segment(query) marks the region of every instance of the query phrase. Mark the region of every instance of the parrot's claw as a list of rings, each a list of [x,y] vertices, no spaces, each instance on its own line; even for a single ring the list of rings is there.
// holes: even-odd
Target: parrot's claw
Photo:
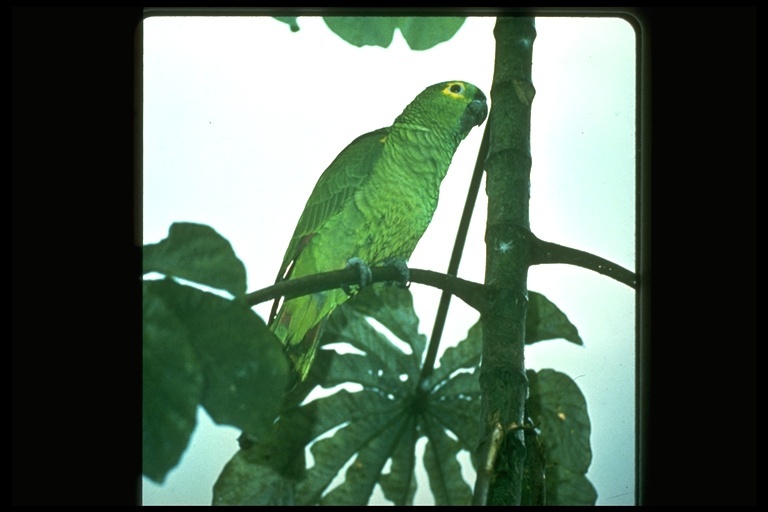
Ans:
[[[361,259],[357,257],[354,257],[347,260],[346,268],[350,268],[354,267],[358,269],[359,275],[359,284],[357,285],[357,290],[354,290],[352,286],[346,284],[342,286],[343,291],[349,296],[351,296],[361,289],[369,285],[372,281],[372,272],[369,265]]]
[[[382,264],[386,266],[391,266],[397,269],[401,276],[401,280],[393,282],[388,282],[387,285],[397,284],[398,287],[405,289],[409,288],[410,280],[410,271],[404,259],[398,258],[387,258]]]

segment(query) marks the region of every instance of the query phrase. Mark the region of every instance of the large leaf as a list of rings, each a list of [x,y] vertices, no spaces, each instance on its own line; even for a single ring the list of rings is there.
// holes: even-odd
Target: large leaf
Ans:
[[[543,369],[538,372],[526,371],[530,386],[530,393],[528,401],[528,411],[534,423],[541,431],[540,440],[544,448],[546,464],[545,475],[547,505],[594,505],[597,497],[596,491],[585,475],[591,462],[592,455],[589,441],[591,428],[585,398],[573,380],[565,374],[549,369]]]
[[[350,44],[360,47],[368,45],[373,46],[388,47],[392,42],[394,31],[399,28],[411,49],[416,50],[425,50],[433,47],[452,38],[463,24],[465,17],[350,17],[324,17],[324,21],[330,29]]]
[[[169,276],[181,278],[214,288],[226,290],[235,297],[244,295],[246,290],[246,274],[244,265],[237,257],[230,243],[209,226],[191,223],[174,223],[170,228],[168,237],[156,244],[145,245],[143,249],[143,273],[158,272]]]
[[[456,456],[461,448],[476,446],[479,408],[477,379],[466,371],[476,369],[480,353],[464,358],[465,344],[478,344],[472,337],[462,342],[441,360],[442,377],[422,387],[417,386],[426,338],[419,333],[410,293],[401,289],[371,287],[336,309],[326,327],[322,343],[347,343],[366,354],[349,353],[341,354],[326,349],[319,352],[309,379],[320,379],[325,388],[344,382],[355,382],[363,388],[358,393],[344,389],[325,397],[290,408],[282,414],[269,439],[256,440],[238,453],[226,467],[214,489],[214,504],[262,504],[267,500],[254,494],[254,488],[273,497],[275,488],[283,489],[280,500],[302,504],[366,504],[378,483],[386,498],[399,505],[411,504],[415,491],[415,446],[420,436],[428,437],[426,467],[438,504],[469,504],[471,493],[469,485],[463,480]],[[314,463],[304,471],[294,465],[308,443]],[[383,335],[366,320],[373,317],[391,332]],[[410,348],[405,352],[389,339],[394,333]],[[269,486],[256,482],[271,474]],[[236,491],[247,480],[247,492]],[[341,482],[331,487],[345,467]]]
[[[142,472],[154,481],[161,483],[168,471],[178,463],[196,424],[196,410],[203,393],[203,380],[201,366],[192,347],[182,320],[177,317],[163,298],[154,294],[144,296],[143,307],[143,395]]]
[[[194,423],[195,408],[202,404],[217,423],[232,425],[255,435],[264,435],[270,432],[273,421],[277,415],[288,378],[288,364],[281,345],[256,314],[237,303],[192,287],[181,285],[169,279],[144,282],[144,382],[143,386],[144,472],[152,479],[161,482],[168,470],[176,464],[188,442]]]

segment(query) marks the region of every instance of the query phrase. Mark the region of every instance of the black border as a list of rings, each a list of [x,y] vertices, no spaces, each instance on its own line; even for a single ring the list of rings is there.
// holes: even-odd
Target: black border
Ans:
[[[133,240],[134,174],[133,147],[134,31],[142,16],[141,8],[13,7],[12,14],[12,270],[13,381],[12,388],[12,504],[64,505],[138,504],[141,446],[141,353],[136,342],[141,336],[140,253]]]

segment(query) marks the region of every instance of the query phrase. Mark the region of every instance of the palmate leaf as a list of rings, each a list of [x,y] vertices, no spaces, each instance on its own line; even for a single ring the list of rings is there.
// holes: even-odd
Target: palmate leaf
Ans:
[[[368,503],[377,484],[387,499],[398,505],[412,504],[416,489],[416,442],[426,436],[424,464],[436,504],[470,504],[472,487],[463,479],[458,455],[463,449],[473,453],[478,442],[480,409],[477,373],[481,355],[482,330],[480,321],[470,329],[465,340],[447,349],[427,382],[418,386],[426,339],[420,334],[409,291],[375,286],[364,290],[337,309],[328,321],[314,365],[304,385],[329,388],[346,383],[355,383],[360,391],[345,389],[311,401],[289,400],[270,436],[250,439],[226,466],[214,488],[214,504],[301,504],[359,505]],[[580,394],[570,379],[566,385],[545,371],[542,378],[530,373],[533,421],[542,428],[541,440],[553,451],[544,457],[548,465],[547,482],[550,503],[584,503],[590,500],[585,486],[591,486],[584,476],[584,427],[588,443],[589,427],[578,401]],[[546,316],[556,320],[548,331],[552,337],[565,337],[569,323],[562,313]],[[557,411],[566,403],[567,425],[576,432],[564,432]],[[357,350],[342,354],[330,349],[329,344],[345,343]],[[532,493],[544,483],[539,472],[527,484]],[[572,453],[557,444],[580,439]],[[549,307],[544,297],[533,299]],[[393,335],[403,343],[391,342]]]
[[[294,498],[297,504],[359,505],[368,503],[376,485],[380,485],[385,497],[398,505],[412,504],[416,488],[415,472],[416,442],[423,436],[427,437],[425,464],[437,504],[469,504],[471,495],[470,486],[463,480],[457,454],[463,448],[474,448],[477,442],[477,421],[479,410],[477,379],[467,371],[474,370],[479,362],[479,351],[465,347],[479,342],[472,336],[448,351],[441,361],[439,377],[421,388],[417,386],[426,340],[419,332],[410,294],[406,289],[372,287],[363,291],[335,311],[324,330],[323,343],[346,343],[365,354],[349,353],[342,354],[326,349],[319,352],[309,379],[322,379],[324,388],[347,382],[357,383],[363,390],[356,392],[343,389],[333,394],[286,410],[275,425],[274,434],[268,439],[255,440],[250,447],[242,449],[227,466],[214,487],[214,504],[259,504],[265,502],[250,492],[239,492],[234,488],[249,478],[257,479],[265,475],[265,465],[280,477],[279,482],[272,481],[271,490],[280,487],[286,489],[281,498],[285,503]],[[289,466],[311,440],[310,453],[315,462],[306,470]],[[394,333],[410,348],[404,351],[388,338]],[[388,335],[381,333],[368,320],[369,316],[391,331]],[[337,476],[346,467],[342,482]],[[294,457],[280,456],[287,451]]]

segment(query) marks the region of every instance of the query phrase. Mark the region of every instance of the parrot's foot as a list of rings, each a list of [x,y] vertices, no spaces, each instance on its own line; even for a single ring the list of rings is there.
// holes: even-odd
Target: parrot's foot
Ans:
[[[372,281],[372,272],[369,265],[361,259],[357,257],[354,257],[347,260],[346,268],[350,268],[354,267],[358,269],[359,275],[359,283],[356,290],[353,290],[353,287],[348,285],[343,285],[342,288],[347,295],[351,296],[361,289],[369,285]]]
[[[399,288],[408,289],[410,282],[410,272],[406,262],[400,258],[387,258],[382,264],[386,266],[391,266],[397,269],[401,277],[401,281],[387,282],[386,284],[390,286],[395,283]]]

